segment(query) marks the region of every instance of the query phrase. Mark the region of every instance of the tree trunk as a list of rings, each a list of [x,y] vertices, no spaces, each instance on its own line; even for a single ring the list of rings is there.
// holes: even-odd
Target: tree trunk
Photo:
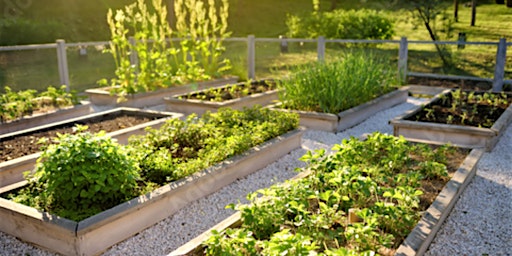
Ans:
[[[455,22],[458,22],[458,10],[459,2],[458,0],[454,0],[454,18]]]
[[[475,26],[476,18],[476,10],[477,0],[472,0],[472,9],[471,22],[470,26]]]
[[[506,6],[510,8],[512,7],[512,0],[506,0]]]
[[[337,5],[337,0],[331,0],[331,5],[330,9],[331,11],[336,9]]]
[[[449,66],[450,64],[447,60],[439,44],[434,44],[439,56],[441,59],[443,63],[443,66]],[[431,38],[433,42],[437,41],[437,38],[432,29],[430,26],[429,22],[424,22],[424,24],[428,31]]]

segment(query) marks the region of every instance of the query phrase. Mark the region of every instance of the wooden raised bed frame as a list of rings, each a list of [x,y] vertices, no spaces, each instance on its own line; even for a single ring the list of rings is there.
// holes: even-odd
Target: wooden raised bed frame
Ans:
[[[117,113],[130,113],[143,116],[152,117],[159,117],[159,119],[148,122],[123,129],[108,133],[107,135],[117,139],[119,143],[125,144],[128,140],[128,137],[135,134],[141,134],[145,133],[145,128],[148,127],[158,128],[162,125],[170,118],[180,118],[184,116],[178,113],[150,111],[128,108],[118,108],[88,115],[81,117],[75,118],[64,121],[58,122],[36,127],[29,129],[7,134],[0,135],[0,138],[5,138],[22,134],[46,128],[56,127],[67,124]],[[19,182],[24,180],[23,172],[33,169],[41,153],[36,153],[0,163],[0,188]]]
[[[445,186],[428,209],[415,227],[398,249],[395,255],[406,256],[422,255],[428,248],[442,224],[447,217],[460,196],[475,175],[478,163],[484,152],[482,149],[473,149],[460,166],[452,178]],[[208,239],[211,235],[212,230],[222,231],[227,228],[233,227],[237,227],[241,225],[241,212],[237,212],[216,225],[169,254],[168,256],[188,255],[194,252],[199,252],[202,248],[202,243]],[[308,173],[304,172],[294,177],[296,179],[305,177]]]
[[[244,107],[248,107],[256,105],[264,106],[278,100],[278,90],[276,89],[270,91],[254,94],[239,98],[237,98],[220,102],[207,101],[192,99],[181,99],[177,98],[188,94],[179,94],[171,97],[165,97],[164,99],[166,107],[166,110],[181,113],[188,115],[194,113],[201,115],[207,111],[216,112],[219,108],[228,107],[238,110],[242,110]],[[217,88],[228,88],[234,85],[230,84]],[[203,92],[206,90],[192,91],[189,94]],[[254,81],[251,83],[260,83],[266,80],[261,80],[259,81]]]
[[[402,103],[406,102],[408,95],[407,88],[399,88],[399,89],[384,95],[358,106],[336,114],[313,112],[279,109],[278,104],[269,106],[275,110],[298,113],[300,116],[300,125],[308,128],[309,129],[331,132],[339,132],[354,126],[360,123],[378,112]]]
[[[279,136],[256,147],[241,155],[233,157],[221,163],[185,178],[161,187],[150,193],[143,195],[79,222],[69,220],[0,198],[0,231],[7,233],[32,244],[65,255],[94,255],[99,254],[111,246],[128,238],[171,215],[191,202],[214,192],[238,179],[256,171],[275,161],[301,145],[301,139],[304,129],[300,128]]]
[[[118,102],[118,95],[111,95],[109,91],[110,87],[91,89],[85,91],[88,96],[90,101],[94,106],[113,107],[128,107],[141,108],[165,104],[164,97],[169,97],[178,94],[186,93],[195,90],[209,88],[237,82],[238,77],[232,77],[228,78],[225,78],[208,81],[176,86],[164,89],[148,92],[132,94],[126,96],[126,101]]]
[[[420,106],[406,113],[391,120],[390,123],[393,127],[395,136],[399,135],[404,136],[407,140],[435,144],[444,144],[449,143],[456,146],[467,148],[483,148],[487,151],[491,151],[505,130],[512,120],[512,104],[505,111],[495,122],[491,128],[483,128],[451,124],[445,124],[429,122],[411,121],[406,119],[416,114],[425,107],[439,100],[443,94],[447,93],[451,90],[447,90],[437,95],[425,104],[425,106]]]

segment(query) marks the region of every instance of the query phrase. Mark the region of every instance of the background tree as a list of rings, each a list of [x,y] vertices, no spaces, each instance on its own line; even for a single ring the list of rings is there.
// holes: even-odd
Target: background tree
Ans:
[[[410,10],[414,19],[423,24],[433,42],[440,40],[440,32],[436,26],[436,21],[444,14],[445,10],[445,1],[441,0],[431,0],[427,1],[421,0],[402,0],[396,2]],[[448,48],[445,45],[435,44],[435,47],[437,52],[442,61],[444,66],[451,66],[450,58],[451,60],[451,55]]]

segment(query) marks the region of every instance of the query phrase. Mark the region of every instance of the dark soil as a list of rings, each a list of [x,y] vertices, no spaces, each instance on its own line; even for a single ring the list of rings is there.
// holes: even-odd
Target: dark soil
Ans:
[[[89,121],[72,123],[68,125],[48,130],[35,132],[10,138],[0,139],[0,162],[2,162],[39,152],[42,145],[37,142],[42,138],[48,138],[50,139],[56,137],[57,133],[75,133],[73,128],[76,124],[85,125],[89,127],[88,131],[95,133],[103,130],[107,132],[111,132],[154,120],[156,118],[150,118],[143,116],[134,116],[124,114],[120,115],[109,115]]]
[[[450,93],[443,99],[434,102],[424,107],[421,111],[405,120],[437,123],[459,125],[489,128],[493,125],[509,106],[512,99],[512,94],[502,94],[492,93],[497,97],[501,99],[505,99],[508,101],[496,105],[492,105],[486,101],[479,101],[475,99],[468,99],[466,94],[462,94],[463,96],[453,104],[454,100]],[[478,92],[473,95],[483,95],[483,92]]]
[[[232,86],[216,88],[209,89],[194,93],[191,93],[180,97],[183,99],[191,99],[207,101],[220,102],[243,97],[251,95],[265,92],[277,89],[276,88],[276,83],[272,81],[264,81],[255,81],[250,84],[240,83],[233,86],[237,86],[234,90]]]

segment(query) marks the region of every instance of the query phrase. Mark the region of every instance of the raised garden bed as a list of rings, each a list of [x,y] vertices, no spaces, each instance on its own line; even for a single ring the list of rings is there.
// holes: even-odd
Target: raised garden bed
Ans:
[[[300,146],[301,136],[304,130],[298,129],[277,137],[249,150],[243,154],[228,159],[219,164],[159,188],[149,193],[116,206],[108,210],[78,222],[66,219],[0,198],[0,216],[3,220],[0,224],[0,230],[41,247],[66,255],[97,255],[111,246],[131,236],[169,216],[189,203],[209,194],[238,179],[260,169],[296,148]]]
[[[255,105],[259,105],[264,106],[278,100],[278,91],[275,82],[271,80],[261,80],[257,81],[252,81],[245,83],[232,84],[219,87],[201,90],[165,98],[166,110],[187,114],[195,113],[200,115],[207,111],[216,111],[220,108],[225,107],[229,107],[233,109],[241,109]]]
[[[279,103],[271,106],[275,110],[298,113],[300,116],[300,125],[309,129],[333,132],[339,132],[354,126],[380,111],[402,103],[406,101],[408,96],[407,88],[401,88],[386,94],[375,99],[358,106],[336,114],[293,110],[288,110],[279,108]]]
[[[390,121],[394,128],[394,135],[401,135],[410,140],[415,141],[438,144],[450,143],[457,146],[471,148],[483,148],[488,151],[491,151],[506,128],[512,120],[512,110],[510,106],[512,96],[507,93],[476,92],[456,90],[446,90],[430,100],[424,106],[420,106]]]
[[[435,197],[429,207],[425,211],[417,224],[407,236],[401,244],[393,249],[379,247],[378,253],[384,255],[422,255],[428,249],[429,245],[461,194],[469,183],[476,173],[476,168],[477,164],[484,152],[482,149],[473,149],[463,160],[459,167],[450,175],[451,177],[442,189],[436,190],[440,185],[436,182],[426,182],[423,198],[428,198]],[[353,219],[350,210],[359,211],[354,208],[349,209],[345,215],[340,216],[333,218],[336,222],[329,227],[330,223],[324,221],[325,216],[322,215],[315,219],[307,219],[303,214],[315,213],[318,206],[315,202],[316,197],[325,198],[336,198],[333,206],[342,208],[350,206],[340,206],[348,202],[352,202],[353,197],[347,196],[345,199],[337,198],[345,195],[334,192],[317,195],[315,193],[306,199],[298,200],[300,205],[295,204],[295,202],[289,203],[284,219],[290,218],[293,220],[284,224],[279,224],[279,230],[282,235],[277,237],[283,239],[282,241],[274,244],[280,244],[273,249],[282,248],[286,248],[290,251],[299,250],[300,246],[292,246],[301,244],[303,248],[311,245],[308,241],[318,242],[316,245],[322,248],[329,245],[336,248],[328,239],[322,242],[310,237],[303,240],[297,236],[289,235],[284,231],[295,228],[293,226],[298,229],[310,221],[318,221],[320,222],[316,232],[322,232],[319,230],[328,229],[332,230],[329,236],[334,236],[339,227],[344,225],[356,227],[352,231],[357,230],[360,224],[366,223],[365,218],[371,218],[371,216],[363,217],[359,213]],[[270,193],[261,192],[263,199],[260,198],[252,200],[262,204],[261,208],[240,207],[244,214],[239,211],[205,232],[169,254],[169,256],[186,255],[204,255],[205,244],[214,244],[216,249],[230,247],[226,250],[262,250],[261,246],[258,249],[252,238],[265,232],[257,228],[253,233],[235,232],[230,232],[228,236],[233,237],[234,242],[230,245],[227,239],[222,239],[223,235],[218,236],[214,234],[227,234],[226,229],[236,229],[243,225],[244,221],[242,217],[242,213],[249,217],[253,223],[260,223],[255,225],[244,223],[248,227],[254,227],[260,225],[268,225],[268,219],[263,224],[257,217],[257,213],[264,210],[265,205],[273,208],[272,204],[267,204],[265,197],[270,197],[277,195],[276,197],[287,197],[280,192]],[[302,180],[315,175],[314,172],[322,172],[322,169],[318,169],[316,164],[312,170],[306,170],[295,177],[294,180]],[[320,183],[327,183],[335,187],[338,181],[329,179],[333,176],[326,175],[318,175]],[[283,191],[294,191],[295,183],[287,183],[278,185],[285,188]],[[320,162],[319,166],[335,166],[338,159],[325,162]],[[355,183],[363,184],[366,179],[364,175],[349,185],[344,186],[353,187]],[[371,231],[369,229],[359,235],[362,235],[361,241],[365,241],[367,233]],[[380,184],[380,179],[372,176],[371,180]],[[388,148],[378,152],[394,152],[393,149]],[[397,204],[393,199],[385,202],[390,205]],[[329,199],[321,199],[320,201],[330,205]],[[372,153],[359,153],[361,156],[366,155],[380,155]],[[322,210],[317,212],[330,212],[326,208],[320,207]],[[363,249],[358,253],[367,252],[369,256],[373,254]],[[396,222],[396,219],[391,218],[386,220],[392,222]],[[337,251],[343,255],[349,252]],[[314,154],[307,157],[315,159]],[[395,194],[394,198],[403,198]],[[280,217],[276,216],[275,219],[280,221]],[[280,198],[278,204],[283,204]],[[302,217],[304,218],[293,218],[293,216]],[[300,207],[305,202],[304,208]],[[369,177],[372,171],[368,171]],[[398,212],[390,212],[395,215]],[[310,235],[315,236],[314,231]],[[387,234],[379,234],[383,237]],[[352,238],[358,240],[357,236]],[[293,239],[299,239],[298,242]],[[219,249],[214,251],[218,253]],[[390,197],[393,193],[388,194]],[[346,160],[349,162],[353,160]]]
[[[64,107],[60,109],[42,113],[36,113],[32,115],[28,116],[24,116],[23,118],[8,122],[0,123],[0,135],[14,132],[31,128],[55,122],[58,122],[90,114],[93,110],[88,102],[83,104],[70,107]]]
[[[168,118],[181,118],[182,114],[166,112],[144,111],[144,110],[125,108],[119,108],[107,111],[91,114],[81,117],[36,127],[11,133],[0,135],[0,144],[2,148],[0,166],[0,188],[18,182],[23,181],[23,171],[32,170],[40,154],[39,149],[38,140],[42,138],[50,138],[56,135],[57,132],[63,133],[72,132],[75,125],[88,125],[92,131],[96,131],[103,130],[107,131],[109,136],[115,138],[121,143],[126,143],[129,136],[136,134],[143,134],[146,127],[158,127],[164,123]]]
[[[197,90],[224,85],[231,83],[236,83],[238,79],[237,77],[231,77],[229,78],[225,78],[202,82],[195,83],[167,88],[149,92],[127,95],[125,101],[119,101],[118,95],[112,95],[109,91],[110,87],[99,88],[86,90],[86,94],[87,94],[91,103],[95,106],[120,107],[131,107],[140,108],[165,104],[164,97],[169,97],[177,94],[181,94]]]

